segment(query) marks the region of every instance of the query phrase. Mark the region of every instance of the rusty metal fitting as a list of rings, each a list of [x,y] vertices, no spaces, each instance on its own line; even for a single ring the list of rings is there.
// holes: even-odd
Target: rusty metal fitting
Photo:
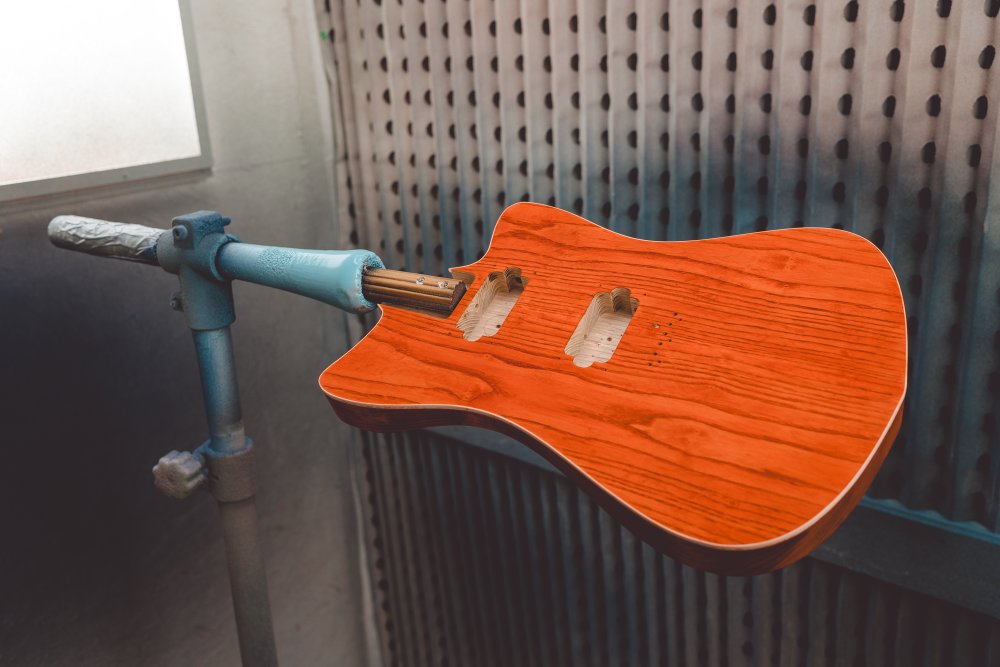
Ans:
[[[255,455],[251,439],[247,438],[245,448],[235,453],[226,455],[217,453],[209,447],[199,448],[205,459],[208,472],[208,489],[219,502],[235,502],[252,497],[256,494],[256,476]]]

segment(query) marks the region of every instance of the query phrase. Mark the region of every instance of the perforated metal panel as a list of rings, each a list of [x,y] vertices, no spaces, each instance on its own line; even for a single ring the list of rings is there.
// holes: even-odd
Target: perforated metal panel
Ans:
[[[388,665],[899,665],[986,666],[1000,664],[1000,621],[810,559],[773,574],[754,577],[724,577],[685,567],[655,552],[621,527],[565,479],[517,461],[445,439],[412,436],[366,437],[361,456],[377,620],[382,641],[382,663]]]
[[[671,0],[658,1],[347,0],[318,5],[334,103],[344,241],[372,248],[391,265],[434,273],[479,257],[502,208],[520,199],[552,203],[621,232],[653,239],[679,240],[801,225],[841,227],[864,235],[885,251],[900,278],[910,325],[911,373],[903,428],[871,494],[937,513],[959,526],[970,522],[995,533],[1000,529],[1000,438],[997,431],[1000,358],[1000,174],[996,145],[998,89],[997,0],[848,2]],[[855,575],[835,573],[838,583]]]

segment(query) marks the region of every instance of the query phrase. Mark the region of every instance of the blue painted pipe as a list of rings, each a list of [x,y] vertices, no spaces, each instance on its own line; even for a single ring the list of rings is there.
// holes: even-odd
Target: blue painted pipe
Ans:
[[[210,437],[210,449],[221,455],[238,453],[247,447],[242,418],[230,330],[228,326],[218,329],[192,331],[200,373],[205,407]]]
[[[226,280],[241,280],[300,294],[351,312],[362,313],[372,311],[376,306],[362,295],[362,278],[365,268],[385,268],[382,260],[372,252],[365,250],[304,250],[240,243],[227,243],[220,248],[216,260],[216,268]]]
[[[180,275],[185,298],[189,324],[194,329],[215,329],[232,322],[231,301],[227,282],[238,279],[303,295],[351,312],[363,313],[374,309],[376,305],[362,295],[362,278],[365,268],[385,268],[381,259],[369,250],[309,250],[245,244],[223,231],[229,219],[209,210],[176,217],[170,231],[74,216],[57,216],[47,230],[54,245],[91,254],[160,265],[166,271]],[[226,287],[213,290],[208,286],[212,283]]]

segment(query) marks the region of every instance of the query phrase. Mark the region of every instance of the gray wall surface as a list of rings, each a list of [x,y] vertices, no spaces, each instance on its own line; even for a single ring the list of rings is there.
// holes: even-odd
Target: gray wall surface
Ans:
[[[4,205],[0,210],[0,514],[0,664],[167,665],[234,665],[239,657],[215,502],[205,493],[180,503],[161,496],[152,485],[150,468],[167,450],[195,448],[206,435],[193,348],[182,318],[166,306],[177,279],[156,269],[76,255],[50,246],[45,235],[46,223],[55,214],[70,213],[165,227],[173,216],[200,209],[217,210],[233,218],[232,232],[251,242],[304,247],[333,247],[336,231],[332,190],[332,145],[313,7],[306,1],[193,2],[193,17],[215,166],[207,173]],[[237,287],[236,352],[247,430],[257,445],[260,479],[258,499],[280,659],[285,665],[362,664],[364,651],[356,533],[347,460],[347,437],[315,383],[319,372],[345,349],[343,316],[329,308],[286,294],[244,285]]]

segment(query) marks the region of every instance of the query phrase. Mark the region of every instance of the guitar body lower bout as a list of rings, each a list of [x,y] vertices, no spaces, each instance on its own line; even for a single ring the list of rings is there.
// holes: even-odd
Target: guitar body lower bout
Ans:
[[[880,251],[862,237],[834,229],[800,228],[689,242],[648,242],[621,236],[561,210],[535,204],[515,204],[502,214],[485,257],[453,272],[468,279],[468,293],[447,318],[386,306],[379,322],[366,337],[325,371],[319,381],[340,418],[368,430],[395,430],[461,423],[502,432],[532,448],[588,491],[608,511],[645,541],[683,562],[722,573],[751,574],[784,566],[812,551],[847,516],[871,482],[898,430],[906,381],[906,318],[896,276]]]

